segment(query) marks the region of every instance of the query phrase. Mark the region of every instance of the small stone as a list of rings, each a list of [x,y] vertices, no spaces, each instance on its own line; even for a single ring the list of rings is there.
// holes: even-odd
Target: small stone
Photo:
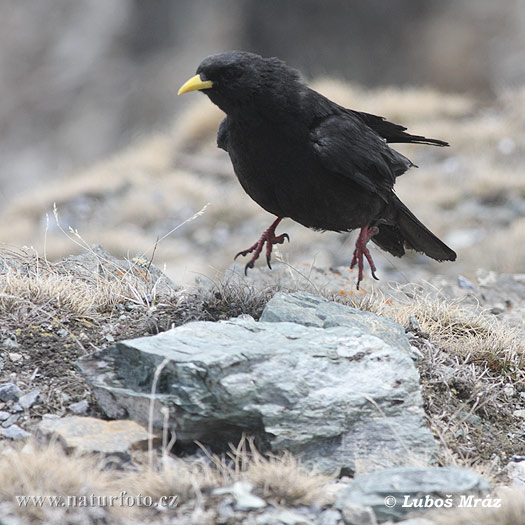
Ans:
[[[63,404],[66,404],[71,400],[71,396],[65,392],[61,392],[60,395],[60,399],[61,399]]]
[[[0,434],[5,438],[15,440],[19,440],[30,436],[30,433],[22,429],[18,425],[14,424],[9,427],[0,429]]]
[[[411,359],[412,357],[413,361],[418,362],[422,360],[424,356],[422,352],[415,346],[411,345],[410,349]]]
[[[10,352],[9,354],[8,352],[8,356],[13,362],[17,362],[21,360],[22,360],[23,356],[19,353],[14,352]]]
[[[3,346],[8,349],[12,349],[19,348],[20,345],[19,344],[16,340],[10,338],[6,338],[2,343],[2,347]]]
[[[420,330],[420,324],[418,320],[415,316],[411,316],[409,317],[408,326],[409,330],[413,331],[414,332],[419,332]]]
[[[470,289],[474,290],[475,288],[474,284],[469,280],[463,276],[462,275],[458,275],[457,282],[459,287],[465,289]]]
[[[508,397],[512,397],[514,395],[515,391],[514,387],[511,385],[506,385],[503,390],[504,394]]]
[[[8,419],[9,418],[11,414],[8,412],[4,411],[0,411],[0,421],[4,421]]]
[[[472,414],[468,412],[464,411],[458,411],[457,415],[464,421],[473,425],[480,425],[482,421],[480,417],[475,414]]]
[[[254,319],[251,315],[247,314],[242,314],[237,317],[240,319],[246,320],[250,321],[253,321]]]
[[[87,400],[81,400],[81,401],[74,403],[73,403],[68,407],[70,411],[76,414],[85,414],[87,411],[89,407]]]
[[[13,383],[5,383],[0,385],[0,400],[5,402],[10,401],[17,401],[21,392],[21,390]]]
[[[516,417],[521,418],[525,418],[525,409],[518,409],[520,410],[516,410],[513,412],[513,416]]]
[[[235,515],[235,511],[234,511],[232,506],[233,498],[229,498],[229,500],[225,499],[221,500],[217,505],[216,508],[218,516],[221,518],[222,522],[232,522]]]
[[[345,525],[377,525],[377,521],[374,513],[371,507],[364,506],[350,502],[345,502],[342,509],[342,514]]]
[[[19,404],[20,404],[22,408],[26,409],[30,408],[34,404],[40,393],[40,388],[37,388],[32,391],[24,395],[19,398]]]
[[[259,509],[266,507],[267,503],[263,499],[251,494],[253,487],[252,483],[238,481],[234,483],[232,487],[225,487],[213,490],[213,495],[231,494],[235,500],[235,509],[241,511],[247,511]]]
[[[148,442],[149,433],[142,425],[130,420],[107,421],[89,417],[75,416],[58,417],[44,416],[38,427],[38,432],[46,437],[57,437],[63,443],[66,448],[76,450],[80,452],[99,452],[107,455],[116,454],[127,455],[130,449],[145,448]]]
[[[7,428],[13,425],[19,419],[20,415],[18,414],[11,414],[6,420],[2,422],[2,427]]]
[[[343,519],[341,513],[338,511],[333,509],[329,509],[322,512],[319,516],[318,520],[318,525],[338,525],[341,521]]]
[[[509,463],[506,467],[507,474],[513,485],[525,487],[525,461],[518,462],[513,462]]]
[[[66,337],[70,334],[69,333],[66,329],[62,328],[57,331],[57,335],[61,337]]]
[[[21,404],[17,402],[12,405],[11,410],[13,412],[21,412],[25,409],[20,405]]]

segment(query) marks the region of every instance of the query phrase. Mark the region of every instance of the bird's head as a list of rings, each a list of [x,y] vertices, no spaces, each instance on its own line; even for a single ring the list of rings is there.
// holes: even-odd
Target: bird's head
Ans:
[[[182,85],[178,92],[179,95],[190,91],[199,90],[206,94],[215,104],[228,114],[233,114],[239,111],[244,111],[249,107],[257,106],[259,110],[264,110],[267,103],[272,103],[277,99],[286,99],[289,94],[296,91],[295,87],[302,85],[298,72],[276,58],[265,58],[252,53],[237,51],[230,51],[209,56],[203,60],[198,67],[195,75]]]

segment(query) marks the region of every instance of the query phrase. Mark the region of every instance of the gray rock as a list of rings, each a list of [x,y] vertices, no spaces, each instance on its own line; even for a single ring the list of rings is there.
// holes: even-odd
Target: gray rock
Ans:
[[[6,402],[9,401],[17,401],[21,392],[21,390],[13,383],[5,383],[0,385],[0,401]]]
[[[2,427],[7,428],[11,426],[15,423],[17,422],[20,417],[20,415],[18,414],[11,414],[7,419],[2,422]]]
[[[387,344],[398,348],[410,354],[410,345],[405,333],[404,328],[390,319],[376,315],[370,312],[360,310],[305,292],[285,293],[279,292],[268,302],[261,316],[260,322],[291,322],[307,326],[326,328],[338,326],[361,329],[365,333],[376,336]]]
[[[513,461],[508,464],[505,469],[510,480],[511,480],[512,484],[518,487],[525,488],[525,459],[517,462]]]
[[[342,471],[366,470],[403,463],[410,455],[424,461],[436,450],[434,439],[425,426],[418,374],[410,356],[410,346],[400,327],[389,321],[365,312],[362,321],[359,311],[321,299],[316,303],[336,313],[323,321],[327,328],[288,322],[259,322],[235,319],[218,323],[204,322],[190,323],[158,335],[123,342],[80,359],[77,364],[92,386],[100,406],[110,418],[128,417],[144,423],[148,422],[153,376],[163,360],[168,359],[158,381],[153,424],[162,429],[164,418],[160,411],[162,404],[170,409],[170,421],[175,423],[178,442],[185,444],[196,440],[217,448],[224,448],[245,433],[256,436],[258,446],[275,451],[286,450],[302,455],[306,462],[326,472]],[[313,307],[306,310],[303,319],[320,319]],[[271,299],[268,312],[275,311]],[[283,298],[278,296],[276,301],[282,304]]]
[[[32,391],[20,397],[18,401],[22,408],[26,409],[30,408],[34,404],[38,397],[40,393],[40,390],[41,389],[37,388]]]
[[[336,507],[340,509],[351,503],[372,507],[379,523],[391,519],[397,522],[410,512],[422,512],[436,507],[432,504],[425,505],[425,499],[429,500],[455,498],[463,494],[468,495],[480,495],[490,490],[490,486],[486,480],[474,472],[464,468],[449,467],[445,468],[431,467],[424,468],[414,467],[394,467],[358,476],[348,486],[339,492],[336,502]]]
[[[220,520],[222,520],[218,522],[227,523],[231,523],[235,515],[235,512],[233,508],[233,498],[226,499],[221,499],[215,506],[215,510],[217,511],[217,515]]]
[[[250,493],[253,489],[253,485],[247,482],[239,481],[234,483],[232,487],[227,487],[215,489],[212,494],[216,496],[224,494],[231,494],[235,501],[235,510],[244,511],[248,511],[260,509],[266,507],[267,503],[261,498]]]
[[[342,507],[342,514],[345,525],[377,525],[377,521],[373,510],[371,507],[358,504],[351,501],[345,501]]]
[[[341,514],[338,510],[332,509],[328,509],[320,513],[318,520],[318,525],[339,525],[343,519]]]
[[[20,347],[19,343],[15,340],[10,338],[6,338],[2,343],[2,346],[9,350],[12,350]]]
[[[30,433],[24,430],[17,425],[13,424],[7,428],[0,429],[0,434],[5,438],[15,440],[19,440],[30,436]]]
[[[74,403],[70,404],[68,408],[72,412],[76,414],[85,414],[87,411],[89,407],[87,400],[81,400],[81,401]]]
[[[468,412],[461,410],[457,412],[457,416],[463,421],[465,421],[473,425],[481,425],[482,421],[481,417],[477,416],[476,414],[472,414]]]
[[[475,290],[476,288],[474,284],[469,280],[463,276],[462,275],[458,275],[457,282],[459,287],[462,288],[466,289]]]
[[[4,421],[8,419],[11,415],[9,412],[4,411],[0,411],[0,421]]]

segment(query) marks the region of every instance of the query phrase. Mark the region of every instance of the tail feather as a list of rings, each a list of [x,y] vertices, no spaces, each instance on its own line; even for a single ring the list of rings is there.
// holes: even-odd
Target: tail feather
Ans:
[[[396,212],[396,219],[394,224],[378,224],[378,233],[372,237],[372,241],[384,250],[396,256],[401,257],[405,252],[405,248],[412,249],[418,252],[423,253],[432,258],[439,261],[452,261],[456,260],[456,253],[451,249],[419,221],[405,205],[394,195],[393,205]]]
[[[437,139],[430,138],[419,135],[413,135],[406,132],[407,128],[403,126],[393,123],[380,116],[362,112],[354,112],[372,129],[389,143],[406,143],[423,144],[443,147],[450,146],[447,142]]]

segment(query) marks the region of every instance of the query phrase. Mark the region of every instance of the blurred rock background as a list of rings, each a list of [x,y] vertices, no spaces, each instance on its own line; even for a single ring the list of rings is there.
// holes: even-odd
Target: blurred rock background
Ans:
[[[368,0],[159,0],[148,2],[137,0],[40,0],[36,2],[0,1],[0,242],[31,245],[53,259],[78,249],[57,226],[51,212],[56,202],[62,228],[76,227],[87,243],[100,243],[116,255],[150,254],[155,241],[210,202],[207,212],[158,244],[155,261],[177,280],[187,281],[197,273],[221,273],[237,251],[253,243],[271,218],[242,193],[225,155],[214,147],[214,134],[221,114],[201,95],[177,97],[176,92],[204,56],[222,50],[238,48],[283,58],[329,96],[352,107],[379,114],[409,126],[411,131],[451,141],[451,149],[399,148],[421,166],[399,179],[398,193],[424,222],[460,252],[458,264],[436,266],[421,256],[400,260],[385,256],[379,264],[393,278],[406,278],[406,269],[471,274],[479,267],[519,272],[525,258],[525,185],[523,181],[525,101],[525,3],[519,0],[425,0]],[[325,265],[348,263],[352,247],[348,236],[314,233],[287,222],[282,228],[292,236],[292,243],[279,248],[290,263]]]

